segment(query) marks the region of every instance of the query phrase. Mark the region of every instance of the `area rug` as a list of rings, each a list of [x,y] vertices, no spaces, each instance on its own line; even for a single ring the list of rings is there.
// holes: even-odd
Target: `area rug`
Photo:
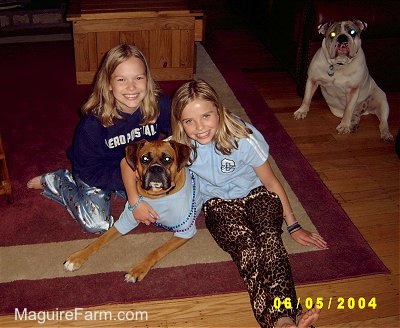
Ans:
[[[3,77],[0,82],[0,127],[14,191],[15,203],[7,205],[3,196],[0,200],[0,254],[1,258],[0,279],[0,314],[14,313],[15,309],[42,310],[92,306],[96,305],[189,297],[244,291],[243,283],[229,257],[217,247],[205,228],[203,215],[198,218],[198,233],[192,241],[166,258],[148,274],[145,280],[137,284],[124,283],[124,271],[157,245],[169,238],[169,234],[154,227],[141,227],[100,252],[76,273],[65,273],[61,264],[69,254],[81,248],[96,236],[84,233],[61,206],[44,198],[39,192],[26,189],[25,184],[28,179],[39,174],[70,166],[65,153],[71,142],[73,131],[79,119],[79,108],[90,92],[91,86],[75,85],[73,45],[71,41],[52,42],[2,45],[0,49],[0,69]],[[206,50],[198,43],[197,77],[209,80],[221,94],[227,106],[257,126],[271,145],[272,163],[283,181],[300,220],[310,229],[315,229],[325,237],[331,248],[323,251],[298,247],[284,233],[284,240],[289,252],[296,284],[307,284],[357,276],[389,272],[369,246],[293,143],[260,96],[243,75],[227,58],[221,47],[215,46]],[[166,93],[171,94],[185,81],[160,82]],[[118,217],[124,202],[120,197],[113,200],[113,214]],[[301,174],[297,174],[297,167],[302,167]]]

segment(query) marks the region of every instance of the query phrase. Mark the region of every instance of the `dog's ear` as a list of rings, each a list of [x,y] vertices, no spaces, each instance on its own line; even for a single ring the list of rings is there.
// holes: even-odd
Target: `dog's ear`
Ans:
[[[332,22],[327,22],[320,24],[318,27],[318,32],[323,35],[325,35],[325,34],[328,29],[332,24]]]
[[[169,140],[171,141],[168,141],[173,149],[174,149],[177,156],[177,160],[178,170],[179,171],[186,166],[190,157],[191,149],[189,146],[183,144],[173,140]]]
[[[365,31],[367,27],[367,23],[359,19],[354,19],[353,22],[360,30],[361,31]]]
[[[143,140],[129,144],[125,147],[125,152],[126,156],[125,157],[128,163],[134,171],[135,169],[136,171],[136,166],[138,161],[138,157],[139,151],[144,145],[146,142],[146,140]]]

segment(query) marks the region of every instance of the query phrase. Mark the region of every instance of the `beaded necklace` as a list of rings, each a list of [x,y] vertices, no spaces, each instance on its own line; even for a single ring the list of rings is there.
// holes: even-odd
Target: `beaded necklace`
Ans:
[[[194,173],[190,170],[188,170],[190,174],[191,178],[192,188],[192,196],[191,207],[190,211],[188,215],[180,224],[172,226],[163,225],[163,224],[157,222],[153,222],[153,225],[164,229],[169,231],[180,232],[184,232],[189,230],[193,225],[195,221],[196,216],[196,186],[195,177]],[[192,221],[188,227],[184,229],[177,229],[180,227],[186,224],[192,217]]]

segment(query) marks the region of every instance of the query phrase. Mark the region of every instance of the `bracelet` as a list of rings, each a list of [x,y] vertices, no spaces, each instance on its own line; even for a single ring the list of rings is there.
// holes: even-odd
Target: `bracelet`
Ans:
[[[288,232],[291,234],[303,228],[301,226],[297,221],[295,222],[289,226],[287,228]]]
[[[134,211],[141,202],[143,200],[143,196],[141,195],[139,195],[139,199],[138,200],[134,205],[130,205],[128,201],[128,205],[127,207],[129,211]]]

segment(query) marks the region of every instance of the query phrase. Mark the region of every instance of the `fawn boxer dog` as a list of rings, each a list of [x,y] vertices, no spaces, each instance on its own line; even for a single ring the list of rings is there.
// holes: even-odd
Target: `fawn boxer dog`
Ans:
[[[316,52],[309,66],[304,98],[300,108],[294,112],[295,119],[304,119],[309,111],[311,100],[319,85],[323,95],[332,113],[336,116],[342,118],[340,123],[336,128],[339,133],[347,133],[354,132],[358,127],[361,115],[374,114],[378,117],[381,138],[388,141],[394,140],[388,127],[389,108],[386,95],[377,85],[370,75],[367,67],[364,53],[361,47],[360,33],[367,27],[366,23],[360,20],[353,20],[321,24],[318,28],[319,33],[324,35],[321,48]]]
[[[173,236],[164,244],[147,255],[143,261],[130,268],[125,276],[127,282],[141,281],[153,266],[164,257],[184,244],[193,237],[196,232],[195,220],[201,205],[200,195],[196,176],[186,167],[190,154],[190,147],[174,141],[158,141],[142,141],[130,144],[126,148],[126,160],[136,173],[137,177],[137,188],[141,198],[148,202],[158,214],[159,218],[154,224],[159,227],[175,232]],[[92,255],[108,243],[127,233],[139,225],[132,213],[132,208],[127,201],[119,220],[105,233],[85,248],[73,254],[64,262],[64,266],[67,271],[74,271],[79,269],[86,261]]]

